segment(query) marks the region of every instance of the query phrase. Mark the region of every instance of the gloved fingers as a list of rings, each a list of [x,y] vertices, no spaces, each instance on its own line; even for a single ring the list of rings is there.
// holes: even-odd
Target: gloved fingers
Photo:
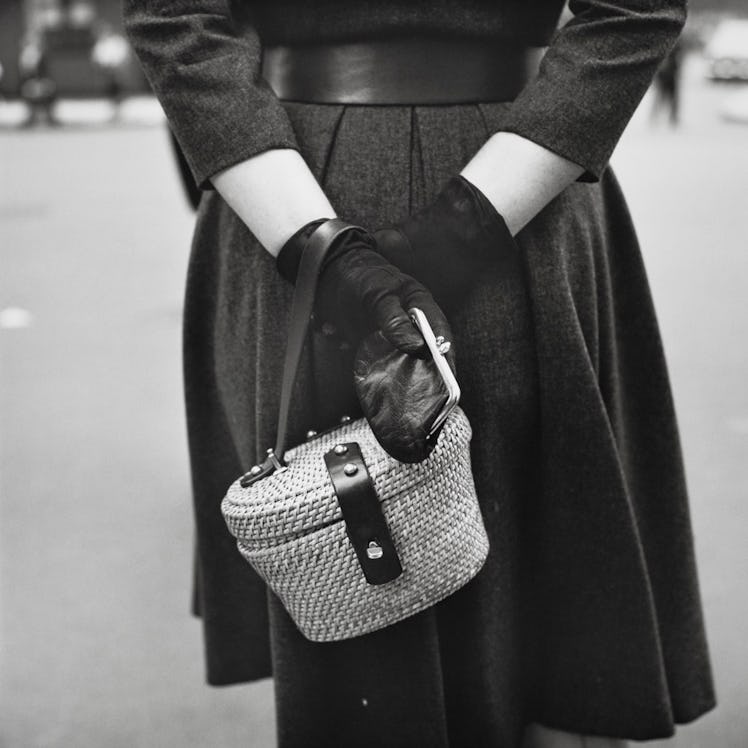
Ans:
[[[405,234],[399,228],[390,227],[376,230],[373,235],[377,247],[377,251],[391,263],[408,275],[413,275],[416,269],[415,255],[411,243]]]
[[[442,335],[447,339],[451,339],[451,329],[446,316],[429,290],[416,280],[408,277],[405,282],[402,297],[402,305],[408,309],[415,307],[420,308],[426,316],[436,336]]]
[[[422,355],[425,345],[423,338],[396,295],[388,294],[380,299],[375,311],[375,316],[378,327],[387,340],[396,348],[411,355]]]
[[[332,265],[324,270],[319,280],[315,295],[314,318],[314,328],[327,337],[354,345],[369,331],[375,329],[373,321],[358,296],[357,290],[347,281],[349,276],[342,274]]]

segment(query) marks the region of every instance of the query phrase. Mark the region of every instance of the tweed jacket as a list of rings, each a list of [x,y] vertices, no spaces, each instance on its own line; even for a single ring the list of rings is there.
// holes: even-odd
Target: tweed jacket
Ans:
[[[307,4],[297,1],[232,2],[228,0],[124,0],[126,28],[146,73],[165,110],[199,185],[206,187],[214,173],[268,149],[298,147],[286,113],[260,75],[261,42],[312,42],[385,37],[390,34],[455,35],[466,38],[495,38],[498,43],[518,43],[549,47],[538,76],[519,96],[503,129],[526,137],[586,168],[584,179],[598,179],[616,143],[661,62],[674,43],[685,21],[685,0],[570,0],[573,19],[553,34],[564,0],[520,0],[453,2],[398,0],[382,3],[324,1]]]

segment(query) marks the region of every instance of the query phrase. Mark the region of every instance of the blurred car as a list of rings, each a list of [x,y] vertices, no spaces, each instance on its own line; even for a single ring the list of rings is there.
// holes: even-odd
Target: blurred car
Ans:
[[[715,80],[743,80],[748,81],[748,20],[738,19],[728,19],[720,22],[713,33],[704,50],[704,56],[707,63],[708,76]]]
[[[50,9],[36,15],[27,35],[21,45],[19,65],[24,83],[21,94],[27,97],[26,90],[32,99],[39,99],[38,89],[44,89],[44,96],[75,98],[108,97],[116,98],[122,85],[124,69],[129,62],[129,48],[124,37],[98,18],[95,6],[88,0],[75,0],[63,7]]]

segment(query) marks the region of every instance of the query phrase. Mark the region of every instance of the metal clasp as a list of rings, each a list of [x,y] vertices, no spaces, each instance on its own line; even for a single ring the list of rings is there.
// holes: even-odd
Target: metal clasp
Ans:
[[[373,560],[377,560],[381,558],[384,554],[383,548],[379,543],[373,540],[368,543],[366,550],[366,554],[369,559]]]
[[[460,388],[445,356],[452,345],[441,336],[436,337],[424,312],[418,308],[414,307],[409,310],[410,317],[422,335],[426,344],[430,351],[438,372],[444,382],[447,393],[447,398],[442,409],[435,419],[426,438],[431,440],[439,431],[449,415],[459,402],[460,396]]]
[[[267,449],[267,458],[272,464],[274,468],[274,472],[282,472],[287,470],[287,466],[279,459],[275,453],[273,448]]]
[[[272,474],[282,472],[287,470],[287,466],[280,460],[272,448],[267,450],[267,456],[262,464],[255,465],[246,473],[240,478],[240,485],[245,488],[249,486],[253,483]]]

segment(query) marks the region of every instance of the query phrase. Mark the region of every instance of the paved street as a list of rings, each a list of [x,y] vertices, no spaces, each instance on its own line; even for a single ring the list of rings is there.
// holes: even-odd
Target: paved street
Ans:
[[[199,624],[187,615],[192,535],[180,371],[180,308],[192,221],[179,187],[163,127],[125,125],[110,127],[0,131],[0,608],[0,746],[16,747],[271,748],[275,742],[271,682],[218,690],[203,686]],[[720,120],[716,112],[732,90],[707,85],[693,65],[689,69],[682,128],[673,133],[663,122],[651,128],[646,100],[619,146],[613,161],[638,227],[669,358],[688,471],[703,595],[720,702],[718,710],[654,748],[746,748],[748,744],[748,592],[748,126]]]

